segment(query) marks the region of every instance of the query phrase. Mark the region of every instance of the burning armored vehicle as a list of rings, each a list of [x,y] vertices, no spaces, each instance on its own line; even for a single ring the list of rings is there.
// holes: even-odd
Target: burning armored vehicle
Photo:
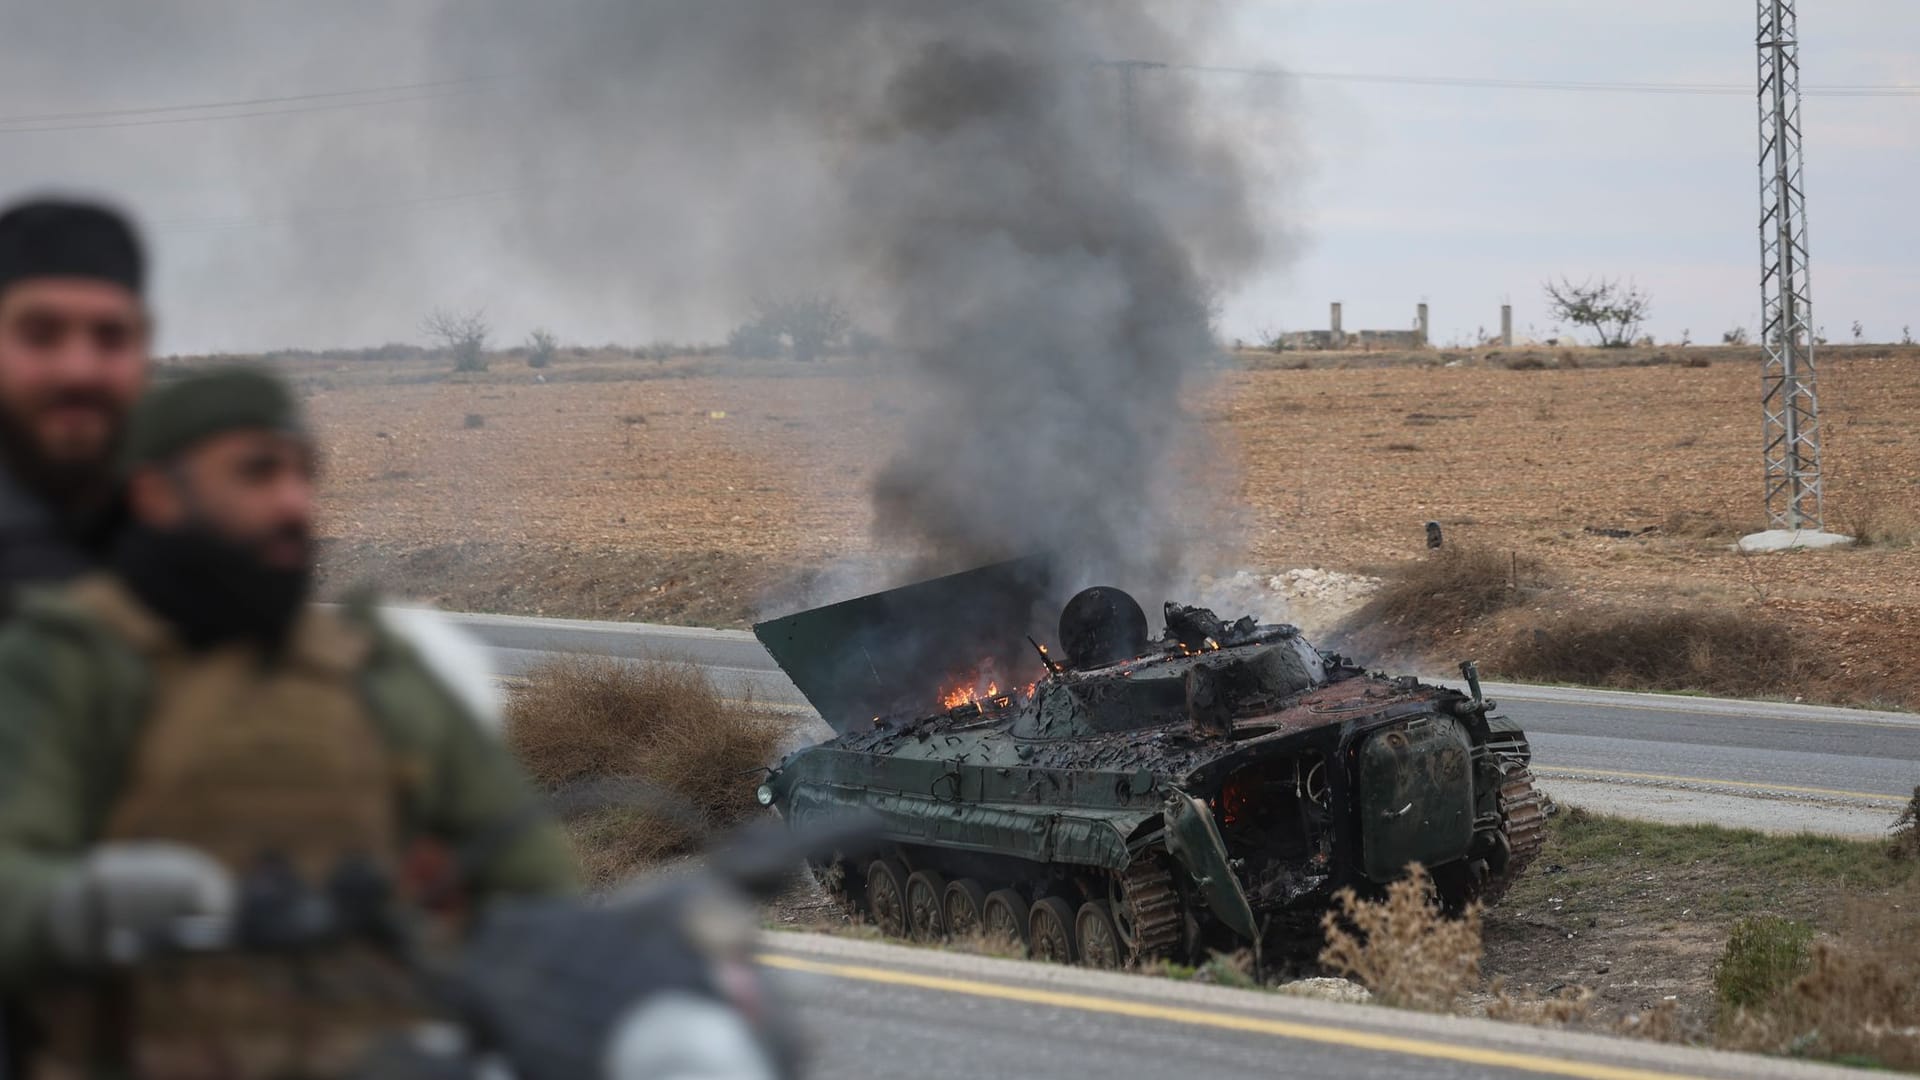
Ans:
[[[1045,592],[1034,563],[1006,563],[761,623],[755,633],[838,736],[787,756],[757,793],[797,828],[843,812],[863,811],[880,823],[886,845],[876,858],[828,860],[815,868],[829,888],[891,935],[928,939],[979,932],[1010,937],[1039,957],[1098,966],[1201,955],[1203,950],[1317,941],[1317,917],[1341,886],[1375,891],[1416,862],[1429,868],[1446,901],[1495,900],[1540,850],[1546,805],[1534,788],[1526,737],[1481,696],[1469,665],[1471,693],[1366,672],[1339,656],[1321,654],[1291,626],[1222,620],[1206,609],[1166,604],[1164,635],[1153,641],[1140,605],[1117,588],[1085,589],[1059,615],[1060,659],[1023,634]],[[1034,676],[1010,686],[999,675],[1023,664]]]

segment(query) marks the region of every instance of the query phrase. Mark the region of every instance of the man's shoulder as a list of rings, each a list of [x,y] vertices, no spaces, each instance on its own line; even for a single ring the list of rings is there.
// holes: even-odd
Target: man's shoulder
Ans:
[[[388,684],[392,693],[405,695],[415,707],[432,706],[435,713],[458,713],[464,721],[486,728],[498,728],[501,708],[484,648],[448,617],[434,609],[378,603],[370,597],[358,597],[334,609],[334,617],[367,636],[371,646],[366,663],[369,676]]]
[[[62,693],[85,691],[86,695],[135,693],[144,684],[146,667],[139,650],[113,626],[109,618],[90,604],[78,584],[32,591],[26,594],[0,627],[0,676],[11,686],[68,687]]]

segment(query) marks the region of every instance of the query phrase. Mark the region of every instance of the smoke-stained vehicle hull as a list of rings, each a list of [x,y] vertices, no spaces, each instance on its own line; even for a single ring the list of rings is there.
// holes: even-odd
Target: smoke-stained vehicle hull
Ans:
[[[1046,662],[1045,674],[1025,688],[967,687],[931,716],[901,710],[857,718],[845,708],[895,688],[866,646],[867,680],[820,665],[821,658],[845,659],[814,631],[900,602],[888,594],[760,625],[759,637],[841,734],[795,753],[774,769],[759,795],[798,828],[853,810],[875,816],[892,848],[860,865],[833,860],[820,868],[828,885],[890,934],[928,938],[983,930],[1015,937],[1039,956],[1108,966],[1158,958],[1190,959],[1208,949],[1310,941],[1312,924],[1338,888],[1377,889],[1417,862],[1429,868],[1449,901],[1494,900],[1539,850],[1545,805],[1533,788],[1525,736],[1476,694],[1376,675],[1315,651],[1292,627],[1220,622],[1211,612],[1169,604],[1165,637],[1148,643],[1138,606],[1114,589],[1100,592],[1092,614],[1077,596],[1060,627],[1069,663]],[[920,594],[998,595],[959,574]]]

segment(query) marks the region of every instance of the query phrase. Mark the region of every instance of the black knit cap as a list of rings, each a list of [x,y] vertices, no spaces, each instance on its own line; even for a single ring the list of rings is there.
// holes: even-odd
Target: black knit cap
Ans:
[[[300,409],[284,381],[258,368],[238,366],[211,369],[159,384],[136,405],[130,418],[122,459],[126,469],[165,462],[208,437],[240,430],[269,430],[300,437],[306,436]]]
[[[101,280],[123,286],[138,296],[144,287],[145,260],[139,239],[126,216],[106,206],[84,202],[44,199],[19,203],[0,213],[0,292],[22,280],[47,277],[74,277]]]

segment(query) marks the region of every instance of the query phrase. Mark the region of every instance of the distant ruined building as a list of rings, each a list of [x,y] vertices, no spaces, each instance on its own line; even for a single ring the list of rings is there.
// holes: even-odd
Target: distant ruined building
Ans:
[[[1411,330],[1344,330],[1342,315],[1342,302],[1330,303],[1329,329],[1286,332],[1277,335],[1264,345],[1278,351],[1307,350],[1398,350],[1424,348],[1430,346],[1428,303],[1417,304],[1414,326]],[[1512,304],[1502,304],[1500,311],[1498,338],[1488,337],[1479,344],[1510,346],[1515,345]]]
[[[1343,328],[1341,301],[1330,304],[1329,328],[1322,330],[1307,330],[1282,333],[1271,343],[1271,347],[1281,350],[1405,349],[1426,347],[1429,343],[1429,308],[1425,302],[1417,304],[1414,328],[1409,330],[1384,330],[1368,329],[1348,331]]]

